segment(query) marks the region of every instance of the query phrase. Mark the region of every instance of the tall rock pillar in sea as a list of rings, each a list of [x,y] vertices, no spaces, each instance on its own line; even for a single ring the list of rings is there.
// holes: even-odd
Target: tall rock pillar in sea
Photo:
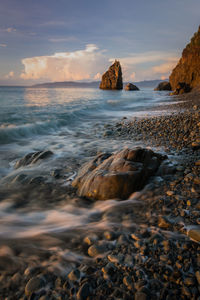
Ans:
[[[121,66],[119,61],[115,60],[114,64],[109,67],[108,71],[107,71],[103,74],[101,82],[99,88],[102,89],[117,90],[119,90],[123,89],[123,83]]]
[[[169,78],[170,83],[172,88],[175,92],[175,94],[179,94],[184,92],[188,92],[193,88],[199,86],[200,86],[200,26],[198,30],[196,33],[195,33],[190,42],[185,48],[182,53],[182,56],[177,65],[173,70]]]

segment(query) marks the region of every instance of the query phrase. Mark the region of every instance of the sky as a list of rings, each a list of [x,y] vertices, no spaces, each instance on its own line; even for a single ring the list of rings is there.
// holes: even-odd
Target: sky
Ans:
[[[100,80],[102,75],[116,58],[121,62],[124,81],[136,81],[168,78],[169,74],[180,58],[183,49],[197,30],[200,23],[200,0],[108,0],[0,0],[0,85],[28,85],[41,82],[62,81],[89,81]]]

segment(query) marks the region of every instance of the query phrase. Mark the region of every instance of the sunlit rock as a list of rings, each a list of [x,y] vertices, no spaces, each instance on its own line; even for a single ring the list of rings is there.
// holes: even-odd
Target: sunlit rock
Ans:
[[[113,154],[101,154],[97,156],[90,162],[85,164],[80,170],[77,177],[73,182],[72,185],[78,189],[78,193],[80,196],[84,196],[88,198],[102,200],[118,198],[125,199],[129,197],[134,192],[143,188],[150,176],[154,175],[162,162],[166,157],[156,153],[148,149],[137,148],[135,149],[126,149]]]

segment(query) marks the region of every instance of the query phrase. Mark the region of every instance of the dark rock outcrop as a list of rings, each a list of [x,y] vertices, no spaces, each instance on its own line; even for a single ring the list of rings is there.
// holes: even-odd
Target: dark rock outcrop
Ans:
[[[126,149],[113,154],[101,154],[96,157],[90,162],[85,164],[80,170],[77,177],[72,183],[73,186],[77,188],[80,196],[84,196],[88,198],[100,200],[113,199],[115,198],[126,199],[134,192],[143,188],[150,176],[154,175],[162,162],[167,157],[156,153],[148,149],[137,148],[135,149]]]
[[[114,64],[110,66],[110,67],[107,72],[104,73],[102,77],[102,80],[99,87],[101,89],[110,89],[119,90],[123,89],[123,85],[122,74],[121,66],[119,61],[115,60]]]
[[[191,89],[190,85],[185,83],[186,82],[181,82],[179,83],[178,83],[176,88],[174,92],[173,91],[172,95],[177,95],[190,92],[191,90]]]
[[[181,84],[185,84],[185,85],[190,87],[190,89],[186,88],[185,92],[187,92],[191,90],[191,89],[200,85],[200,28],[199,26],[198,32],[195,33],[190,42],[183,51],[182,56],[177,65],[173,70],[169,78],[172,89],[174,92],[177,88],[176,95],[178,92],[178,88],[183,93],[183,89],[178,86]]]
[[[25,156],[21,159],[16,162],[15,167],[16,169],[21,167],[24,166],[28,165],[33,164],[41,160],[43,160],[47,158],[52,155],[53,155],[53,152],[52,152],[48,150],[46,151],[41,151],[30,153]]]
[[[125,88],[126,91],[139,91],[139,88],[135,85],[131,83],[128,83]]]
[[[158,84],[158,86],[153,90],[158,91],[171,91],[172,90],[171,85],[168,81],[165,81]]]

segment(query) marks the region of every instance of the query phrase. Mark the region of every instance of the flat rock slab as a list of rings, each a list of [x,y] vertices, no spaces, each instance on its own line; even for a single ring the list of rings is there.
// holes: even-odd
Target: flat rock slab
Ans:
[[[90,162],[85,164],[80,170],[76,178],[71,184],[78,189],[78,195],[97,200],[116,199],[126,199],[134,192],[142,189],[147,182],[150,176],[154,175],[158,169],[162,161],[167,158],[167,157],[152,151],[152,150],[140,148],[134,149],[125,149],[114,154],[104,153],[97,156]]]

